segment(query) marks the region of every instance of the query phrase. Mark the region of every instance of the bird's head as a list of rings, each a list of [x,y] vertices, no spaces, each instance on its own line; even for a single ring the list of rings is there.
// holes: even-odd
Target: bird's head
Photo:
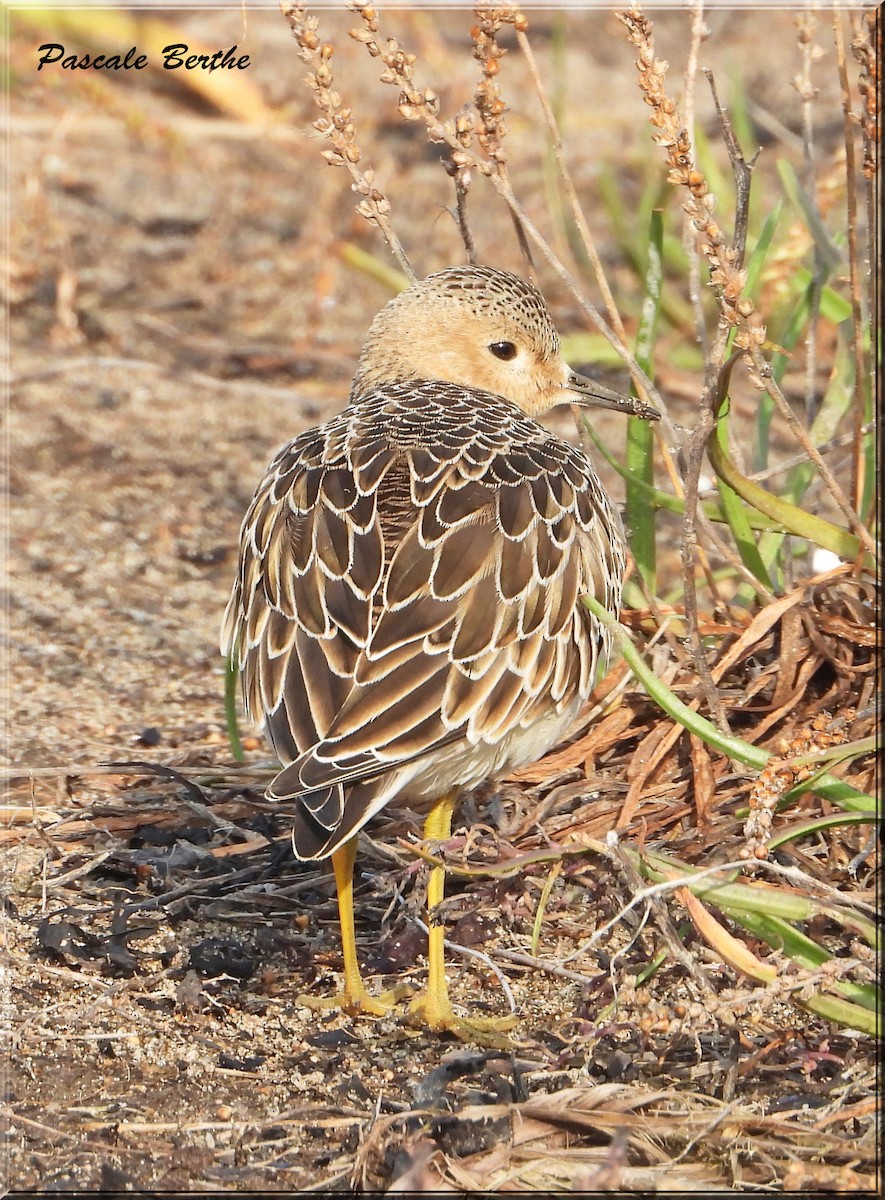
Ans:
[[[406,380],[439,380],[488,391],[507,400],[534,418],[564,403],[611,408],[651,419],[659,419],[657,411],[574,372],[561,355],[559,339],[545,302],[538,290],[514,274],[480,266],[464,266],[445,269],[413,284],[388,303],[371,325],[350,393],[354,400],[378,385]]]

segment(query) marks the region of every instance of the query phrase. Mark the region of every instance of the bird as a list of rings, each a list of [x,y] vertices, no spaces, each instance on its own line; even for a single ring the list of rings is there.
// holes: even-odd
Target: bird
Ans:
[[[551,433],[538,419],[558,405],[600,406],[656,420],[657,410],[574,372],[565,361],[547,305],[538,289],[515,274],[479,264],[447,267],[413,283],[387,303],[370,325],[344,409],[325,423],[299,434],[276,453],[254,494],[241,526],[238,567],[222,623],[221,650],[240,673],[246,712],[262,729],[281,765],[265,796],[291,807],[293,852],[300,861],[331,859],[336,884],[343,955],[344,990],[331,998],[299,997],[299,1003],[376,1015],[390,1012],[402,998],[402,988],[372,996],[360,973],[354,927],[353,878],[358,832],[384,807],[396,799],[426,813],[424,836],[429,843],[449,840],[458,797],[539,758],[562,738],[583,704],[611,650],[610,634],[581,601],[588,594],[617,615],[626,563],[626,543],[620,516],[585,452]],[[515,1020],[460,1017],[449,998],[444,959],[444,925],[433,918],[444,894],[444,868],[434,866],[428,883],[428,986],[410,1003],[411,1022],[491,1046]]]

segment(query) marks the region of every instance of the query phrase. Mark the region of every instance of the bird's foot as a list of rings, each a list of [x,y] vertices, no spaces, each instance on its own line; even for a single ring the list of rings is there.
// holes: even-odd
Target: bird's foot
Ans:
[[[511,1043],[506,1034],[519,1023],[516,1015],[498,1018],[484,1018],[480,1017],[462,1018],[455,1013],[448,999],[428,990],[414,999],[409,1007],[410,1023],[435,1032],[451,1032],[461,1041],[496,1049],[510,1049]]]
[[[384,1016],[389,1015],[400,1001],[412,994],[412,989],[407,983],[402,983],[374,997],[365,988],[346,990],[327,997],[317,997],[303,994],[296,997],[296,1003],[315,1011],[341,1010],[350,1015],[359,1015]]]

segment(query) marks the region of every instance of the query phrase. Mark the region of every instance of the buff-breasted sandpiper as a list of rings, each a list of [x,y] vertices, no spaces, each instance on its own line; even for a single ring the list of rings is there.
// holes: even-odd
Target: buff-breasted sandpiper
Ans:
[[[550,433],[535,419],[560,404],[601,405],[656,418],[657,413],[574,373],[561,356],[558,337],[540,292],[512,273],[467,265],[434,273],[392,299],[371,324],[344,412],[286,444],[274,457],[252,500],[241,529],[239,566],[223,625],[222,648],[240,667],[247,711],[262,726],[282,766],[266,795],[294,806],[293,847],[299,860],[333,858],[344,953],[344,989],[333,1001],[352,1011],[387,1012],[392,996],[370,996],[359,973],[353,921],[352,878],[358,831],[396,796],[429,807],[425,837],[447,839],[458,794],[539,758],[562,737],[584,702],[609,651],[609,635],[580,601],[587,593],[617,613],[627,552],[619,516],[585,453]],[[443,958],[444,927],[431,919],[443,896],[443,870],[433,869],[428,890],[430,920],[428,988],[410,1006],[431,1028],[481,1040],[495,1035],[495,1024],[459,1019],[449,1000]]]

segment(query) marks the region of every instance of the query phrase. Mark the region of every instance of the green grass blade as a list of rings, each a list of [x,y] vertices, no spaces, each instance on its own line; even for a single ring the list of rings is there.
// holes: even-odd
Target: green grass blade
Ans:
[[[697,870],[680,861],[646,848],[643,853],[622,847],[635,863],[642,876],[653,882],[672,881],[675,876],[684,877],[684,886],[701,899],[708,900],[721,908],[734,908],[740,911],[759,912],[773,914],[789,921],[806,921],[819,914],[820,905],[807,897],[781,888],[763,888],[735,882],[724,882],[715,876],[697,877]],[[731,872],[732,879],[738,873]]]
[[[853,314],[851,302],[832,288],[826,285],[820,289],[819,306],[819,313],[822,318],[837,325],[849,320]],[[808,269],[800,267],[796,272],[796,280],[802,287],[807,289],[812,284],[812,274]]]
[[[785,794],[784,800],[792,800],[806,793],[811,792],[835,804],[843,811],[860,813],[875,817],[880,815],[878,802],[876,798],[827,773],[801,782]]]
[[[828,994],[819,994],[806,999],[798,999],[797,1003],[818,1016],[835,1024],[876,1037],[880,1037],[880,1023],[879,1014]]]
[[[791,360],[790,355],[806,327],[812,310],[813,290],[813,283],[809,283],[802,291],[795,304],[786,327],[775,340],[781,349],[772,354],[771,361],[772,372],[776,382],[780,384]],[[770,397],[765,397],[771,402]]]
[[[660,949],[649,963],[636,974],[636,986],[640,986],[649,980],[660,968],[669,959],[669,949]]]
[[[767,914],[743,912],[739,914],[727,913],[751,933],[763,940],[774,949],[781,951],[799,966],[813,971],[833,959],[833,955],[808,936],[783,919]],[[875,1011],[881,998],[875,986],[842,981],[830,984],[848,1000]]]
[[[763,265],[772,241],[775,230],[782,212],[783,202],[779,201],[766,221],[747,263],[747,271],[746,294],[754,296]]]
[[[723,510],[740,556],[743,563],[764,586],[773,591],[774,585],[762,559],[748,519],[748,512],[737,492],[720,478],[719,491]],[[727,449],[727,419],[724,415],[717,423],[713,435],[724,454]]]
[[[760,771],[772,757],[769,752],[733,736],[724,734],[711,722],[682,702],[650,669],[633,643],[629,633],[594,596],[583,596],[583,602],[610,633],[631,670],[650,696],[665,712],[686,729],[734,760]],[[798,794],[798,788],[831,800],[845,810],[869,812],[875,810],[875,800],[826,772],[803,782],[792,790]]]
[[[629,545],[638,569],[650,592],[654,595],[657,590],[656,565],[656,539],[655,506],[649,503],[643,490],[635,487],[636,481],[652,488],[654,481],[654,433],[650,422],[638,418],[628,417],[625,458],[626,474],[626,523]],[[645,277],[645,298],[635,346],[635,356],[638,364],[649,378],[653,378],[653,353],[656,327],[659,313],[663,278],[662,249],[663,227],[662,213],[656,210],[652,214],[649,228],[648,259]]]
[[[627,846],[621,846],[642,877],[653,882],[680,882],[699,898],[712,904],[741,927],[808,970],[817,970],[834,956],[797,928],[796,924],[824,915],[863,937],[875,948],[878,940],[875,923],[849,907],[825,905],[814,898],[793,890],[735,882],[736,872],[732,872],[724,881],[708,875],[698,878],[698,872],[684,863],[647,848],[641,853]],[[834,980],[827,991],[796,994],[795,1002],[834,1023],[878,1035],[878,1015],[882,998],[878,987],[845,980]]]
[[[226,725],[229,742],[233,756],[236,762],[245,762],[245,756],[239,732],[236,699],[237,686],[239,673],[235,664],[236,650],[226,660],[224,683],[224,704]]]
[[[857,824],[868,824],[875,823],[875,814],[860,812],[840,812],[803,821],[768,837],[766,843],[770,852],[796,839],[831,828]]]
[[[861,549],[859,539],[848,531],[781,499],[741,474],[725,453],[715,438],[711,437],[708,443],[708,453],[717,475],[738,493],[746,502],[783,525],[789,532],[806,539],[815,545],[830,550],[841,558],[850,561],[858,557]]]
[[[747,295],[755,298],[760,275],[778,223],[783,210],[783,202],[779,200],[774,210],[767,219],[747,264]],[[774,401],[766,394],[762,394],[757,411],[752,457],[753,469],[762,470],[767,465],[770,425],[774,410]]]
[[[339,248],[339,255],[342,261],[351,267],[385,286],[395,295],[408,287],[410,282],[407,276],[375,255],[350,242],[343,242]]]
[[[863,443],[864,483],[864,492],[861,507],[861,514],[868,514],[866,521],[868,526],[876,523],[875,508],[878,491],[879,478],[878,473],[878,449],[875,432],[871,431],[864,436]],[[865,420],[870,420],[868,415]]]
[[[724,734],[711,722],[678,699],[670,689],[658,679],[645,663],[625,628],[592,596],[584,596],[584,603],[612,634],[621,652],[634,674],[657,704],[681,725],[730,757],[748,766],[761,770],[770,757],[768,752],[733,736]]]
[[[561,873],[562,865],[561,861],[554,863],[547,875],[540,895],[537,909],[534,920],[530,943],[530,953],[537,956],[545,910],[554,884]]]
[[[779,917],[768,914],[743,912],[739,918],[749,931],[762,938],[775,949],[782,951],[802,968],[814,970],[835,956],[793,925]],[[870,985],[847,985],[852,994],[845,993],[848,998],[869,1007],[876,1006],[876,988]]]

